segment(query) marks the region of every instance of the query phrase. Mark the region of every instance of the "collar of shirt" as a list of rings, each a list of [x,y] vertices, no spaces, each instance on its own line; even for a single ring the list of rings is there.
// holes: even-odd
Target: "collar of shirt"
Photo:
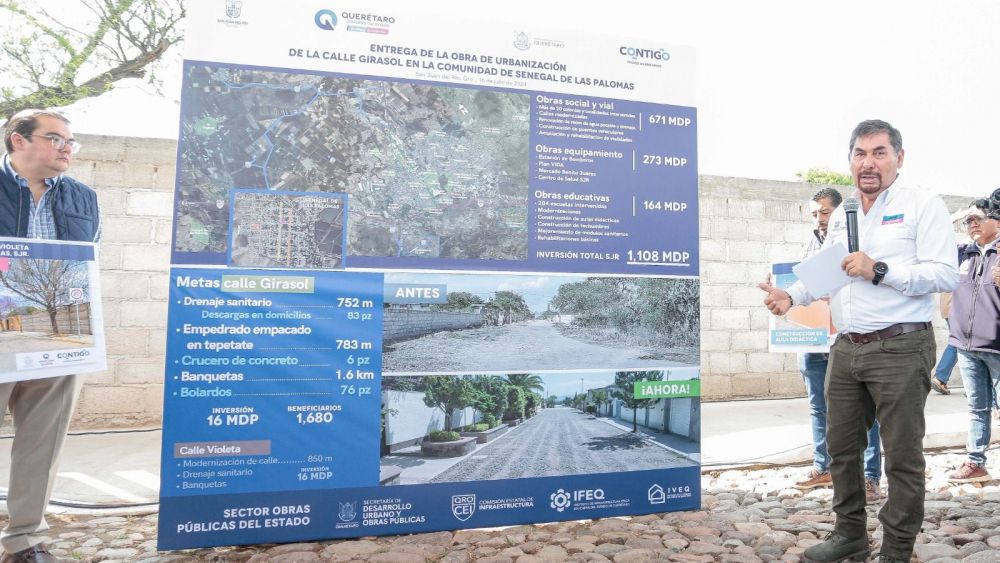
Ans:
[[[984,245],[980,245],[979,243],[973,242],[975,246],[981,253],[985,253],[985,251],[992,248],[996,250],[998,242],[1000,242],[1000,235],[991,242]]]
[[[10,158],[10,154],[4,154],[3,159],[3,170],[18,183],[21,187],[28,188],[29,186],[29,181],[14,170]],[[58,183],[62,176],[57,176],[55,177],[44,179],[44,182],[48,188],[52,188]]]

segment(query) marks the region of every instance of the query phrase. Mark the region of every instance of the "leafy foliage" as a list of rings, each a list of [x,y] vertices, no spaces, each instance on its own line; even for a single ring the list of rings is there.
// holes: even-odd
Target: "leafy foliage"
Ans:
[[[824,168],[811,168],[804,171],[798,172],[795,174],[801,181],[806,182],[820,184],[830,184],[835,185],[854,186],[853,178],[848,174],[840,173]]]
[[[454,410],[461,409],[472,405],[474,396],[471,378],[439,375],[431,375],[424,378],[424,393],[423,402],[429,407],[436,407],[442,410],[445,416],[445,430],[452,430],[452,414]]]
[[[487,302],[483,310],[484,322],[488,325],[494,325],[499,326],[532,318],[532,314],[523,297],[511,291],[497,291],[493,297]]]
[[[562,285],[551,302],[551,306],[561,312],[574,315],[574,323],[586,327],[612,327],[624,335],[643,329],[677,345],[696,346],[699,332],[699,288],[697,280],[664,280],[652,278],[612,278],[600,277]]]
[[[78,13],[50,12],[40,0],[0,0],[0,12],[8,12],[12,21],[3,32],[4,40],[0,46],[0,72],[5,77],[0,89],[0,117],[6,117],[22,109],[33,107],[48,108],[65,106],[84,98],[97,96],[109,90],[116,81],[127,78],[144,78],[157,85],[154,69],[165,53],[183,37],[178,25],[185,15],[184,0],[78,0],[79,7],[90,13],[82,19]]]
[[[475,376],[473,380],[472,399],[472,406],[484,414],[484,421],[487,416],[493,417],[494,421],[502,416],[508,405],[507,392],[508,384],[499,376]]]
[[[526,392],[538,391],[542,391],[544,387],[541,377],[533,374],[508,374],[506,377],[508,383],[513,386],[519,387]]]
[[[441,431],[432,431],[427,435],[430,442],[446,442],[459,440],[461,437],[459,432],[443,430]]]
[[[436,307],[438,308],[450,310],[463,310],[468,308],[475,304],[484,304],[483,300],[478,296],[468,292],[449,292],[447,296],[447,302]]]
[[[526,397],[527,393],[521,388],[513,386],[508,386],[507,399],[508,405],[503,417],[504,420],[510,420],[523,418],[525,414],[525,409],[527,401]]]
[[[529,416],[534,416],[542,403],[542,399],[541,395],[530,391],[526,396],[525,413]]]
[[[614,397],[622,401],[627,407],[633,411],[633,432],[637,432],[637,410],[648,407],[659,399],[638,399],[634,397],[634,387],[636,382],[643,381],[663,381],[663,371],[622,371],[615,374],[615,384],[616,388],[612,393]]]

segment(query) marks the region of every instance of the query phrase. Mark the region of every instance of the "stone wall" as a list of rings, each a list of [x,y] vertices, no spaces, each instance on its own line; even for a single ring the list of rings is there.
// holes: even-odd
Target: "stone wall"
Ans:
[[[477,313],[410,309],[386,309],[383,313],[383,340],[388,343],[402,339],[416,337],[444,330],[454,330],[481,326],[483,322],[482,314]]]
[[[79,135],[84,147],[71,168],[70,174],[98,190],[104,222],[100,257],[109,361],[107,371],[88,375],[76,417],[77,426],[129,426],[158,424],[161,412],[176,146],[175,141]],[[735,398],[800,396],[804,391],[792,354],[768,354],[766,345],[767,313],[755,283],[765,277],[769,262],[796,259],[799,247],[809,235],[807,201],[819,186],[799,183],[702,176],[700,190],[702,281],[702,390],[706,401]],[[945,198],[953,211],[971,198]]]

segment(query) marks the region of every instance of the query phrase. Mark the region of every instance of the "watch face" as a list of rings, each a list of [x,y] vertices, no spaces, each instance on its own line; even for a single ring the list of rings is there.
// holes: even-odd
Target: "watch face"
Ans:
[[[873,271],[877,274],[884,275],[888,272],[888,267],[886,263],[882,262],[876,262],[873,266]]]

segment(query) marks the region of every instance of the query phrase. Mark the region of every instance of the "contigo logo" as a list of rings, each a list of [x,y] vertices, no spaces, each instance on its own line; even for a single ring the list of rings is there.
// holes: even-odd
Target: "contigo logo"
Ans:
[[[63,352],[57,353],[56,358],[66,360],[77,360],[85,358],[89,356],[90,352],[86,350],[81,350],[79,351],[67,352]]]
[[[666,61],[670,60],[670,53],[665,49],[648,49],[622,46],[619,49],[620,54],[634,60],[639,59],[651,59],[665,62]]]
[[[334,11],[327,9],[322,9],[317,12],[314,17],[315,24],[320,28],[325,30],[332,31],[334,30],[337,23],[337,16]]]

